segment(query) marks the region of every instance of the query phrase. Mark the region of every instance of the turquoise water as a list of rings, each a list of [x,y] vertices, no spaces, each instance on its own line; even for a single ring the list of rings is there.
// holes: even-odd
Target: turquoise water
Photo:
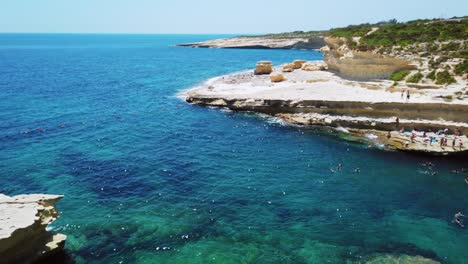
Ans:
[[[268,59],[277,64],[300,58],[320,59],[321,55],[315,52],[280,50],[234,50],[177,48],[173,44],[215,38],[221,36],[183,35],[26,35],[2,34],[0,41],[0,192],[10,195],[25,193],[45,193],[64,194],[65,198],[57,204],[62,217],[53,224],[53,229],[68,235],[66,250],[71,260],[80,263],[343,263],[363,261],[375,254],[404,254],[425,256],[447,263],[466,263],[468,233],[451,222],[454,213],[466,209],[468,202],[466,172],[452,172],[468,166],[466,159],[435,158],[378,150],[359,143],[344,141],[329,131],[288,127],[273,120],[247,113],[237,113],[188,105],[176,97],[177,93],[212,77],[253,67],[256,61]],[[419,163],[433,161],[435,176]],[[341,162],[342,171],[331,173]],[[362,172],[353,173],[357,166]]]

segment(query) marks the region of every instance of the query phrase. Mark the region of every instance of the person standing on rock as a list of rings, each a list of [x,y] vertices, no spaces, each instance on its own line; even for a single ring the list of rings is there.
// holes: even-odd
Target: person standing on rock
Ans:
[[[408,88],[407,93],[407,101],[411,100],[410,99],[410,92]]]

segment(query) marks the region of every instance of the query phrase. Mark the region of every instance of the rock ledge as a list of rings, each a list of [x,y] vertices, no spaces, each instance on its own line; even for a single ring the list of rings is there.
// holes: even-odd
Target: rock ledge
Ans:
[[[30,263],[50,256],[61,251],[65,243],[66,236],[62,234],[55,234],[47,231],[46,228],[49,224],[56,220],[59,215],[54,204],[64,196],[58,195],[33,194],[29,195],[18,195],[12,197],[0,194],[0,249],[1,263]]]

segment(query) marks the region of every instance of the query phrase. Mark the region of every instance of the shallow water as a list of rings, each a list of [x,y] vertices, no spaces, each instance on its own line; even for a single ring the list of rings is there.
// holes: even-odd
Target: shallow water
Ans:
[[[343,141],[331,132],[288,127],[274,120],[247,113],[237,113],[188,105],[176,97],[177,93],[214,76],[250,68],[259,60],[271,60],[277,64],[300,58],[320,59],[321,55],[315,52],[280,50],[233,50],[178,48],[173,44],[214,38],[220,36],[184,35],[26,35],[2,34],[0,41],[0,192],[10,195],[25,193],[52,193],[66,195],[58,204],[62,217],[53,224],[53,229],[68,235],[66,249],[71,259],[80,263],[339,263],[358,262],[373,254],[397,254],[420,255],[449,263],[462,263],[468,258],[466,230],[458,228],[451,221],[455,212],[466,209],[468,203],[467,186],[462,179],[468,174],[451,172],[468,166],[466,159],[431,158],[370,148],[363,144]],[[434,162],[436,174],[419,164],[427,161]],[[344,164],[341,172],[337,168],[339,163]]]

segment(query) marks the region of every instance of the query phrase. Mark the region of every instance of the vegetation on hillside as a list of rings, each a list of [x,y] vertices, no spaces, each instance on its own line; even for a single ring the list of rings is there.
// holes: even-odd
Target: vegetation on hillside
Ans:
[[[446,69],[445,71],[439,72],[436,75],[436,84],[440,85],[445,84],[451,84],[456,82],[456,81],[450,74]]]
[[[457,82],[456,77],[466,80],[468,72],[468,17],[447,19],[419,20],[399,23],[394,19],[389,21],[372,24],[353,25],[348,27],[331,29],[325,41],[337,58],[350,51],[354,54],[364,52],[381,55],[388,58],[398,58],[409,62],[417,68],[410,71],[402,67],[386,77],[396,82],[403,81],[407,83],[434,82],[440,85],[452,84]]]
[[[464,60],[464,61],[455,66],[455,74],[460,75],[467,74],[468,72],[468,60]]]
[[[332,29],[328,31],[299,31],[284,33],[263,35],[262,37],[275,38],[314,38],[323,36],[327,45],[330,49],[324,58],[330,69],[337,72],[346,78],[355,79],[389,79],[395,82],[404,81],[408,83],[433,83],[443,85],[455,83],[459,80],[466,80],[468,76],[468,16],[448,19],[423,19],[400,23],[395,19],[372,24],[368,23]],[[351,51],[352,57],[344,56]]]
[[[404,23],[399,23],[394,19],[386,22],[382,22],[374,24],[368,24],[354,25],[342,28],[337,28],[329,30],[329,35],[333,37],[361,37],[360,44],[361,48],[365,48],[370,49],[378,47],[405,46],[416,43],[453,40],[458,39],[468,39],[468,18],[454,18],[446,20],[417,20]],[[441,49],[453,52],[460,47],[455,44],[451,44]],[[376,27],[380,28],[371,34],[366,34]]]
[[[417,72],[417,73],[413,75],[406,79],[406,82],[409,83],[418,83],[422,80],[424,76],[419,72]]]
[[[411,72],[408,70],[400,70],[402,71],[397,71],[392,74],[389,79],[397,82],[402,80]]]

